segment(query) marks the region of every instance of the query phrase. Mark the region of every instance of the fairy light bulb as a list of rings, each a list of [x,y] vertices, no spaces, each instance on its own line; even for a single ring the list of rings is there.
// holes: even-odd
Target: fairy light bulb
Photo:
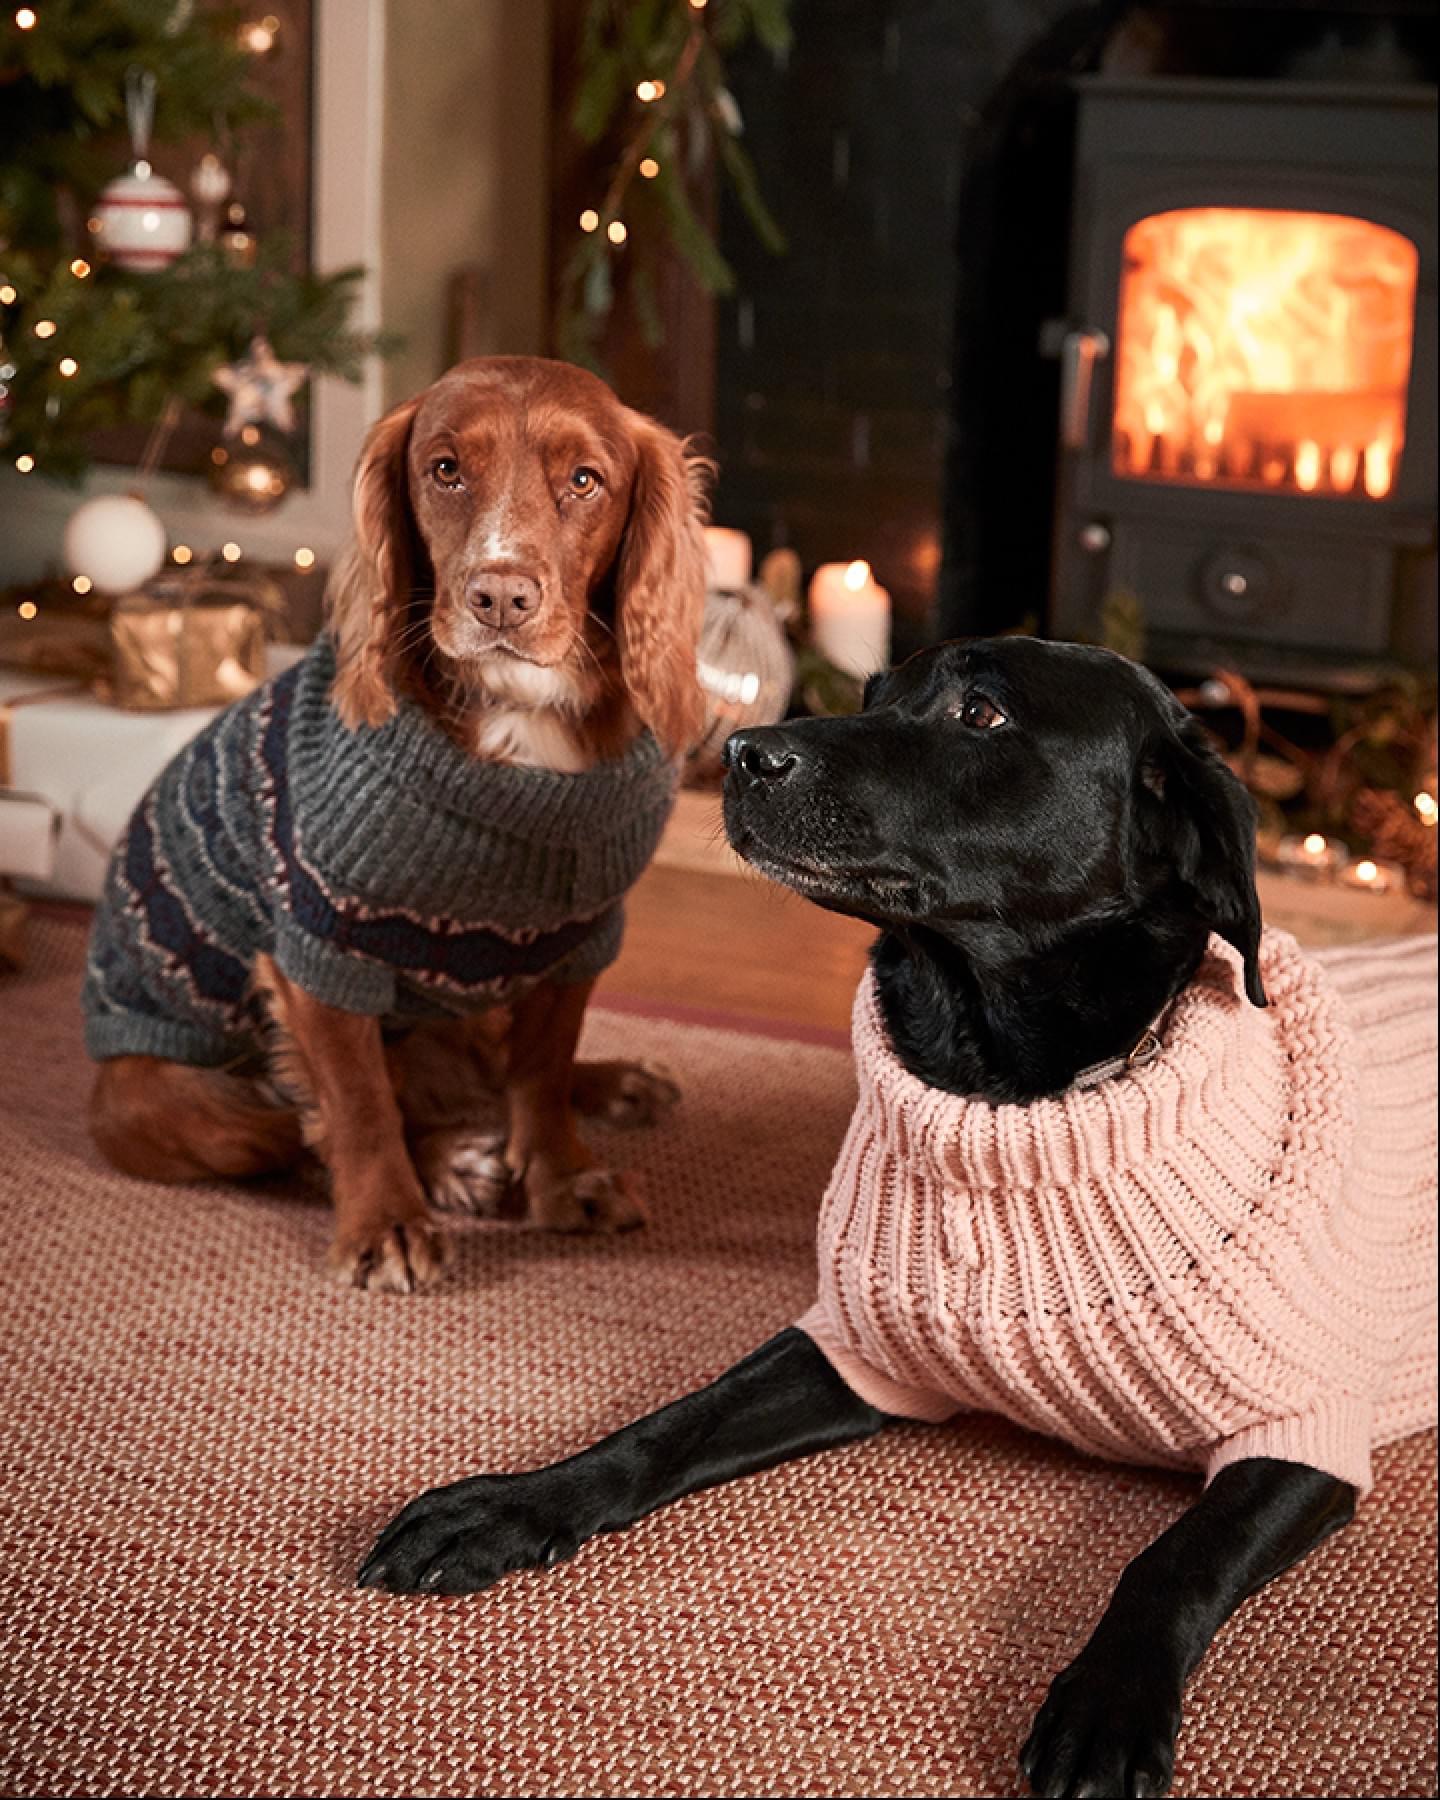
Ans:
[[[224,544],[221,549],[221,555],[225,561],[232,564],[239,561],[242,556],[242,551],[240,546],[232,541]]]
[[[1309,833],[1303,840],[1302,847],[1308,856],[1315,857],[1322,855],[1327,847],[1327,840],[1321,833]]]
[[[34,601],[26,600],[19,603],[17,607],[17,612],[20,618],[27,621],[33,620],[38,615],[38,607]]]
[[[174,546],[171,552],[171,556],[174,563],[180,566],[188,565],[192,559],[193,553],[190,547],[182,543]]]
[[[14,16],[14,23],[20,31],[27,31],[32,30],[38,21],[38,16],[33,9],[25,7],[17,10]]]
[[[607,228],[607,237],[612,244],[618,246],[623,244],[628,236],[628,228],[620,220],[613,220]]]
[[[74,577],[72,581],[72,588],[75,593],[82,596],[89,594],[92,590],[93,583],[90,577],[82,574]]]
[[[665,83],[659,79],[646,79],[638,83],[635,91],[637,99],[646,104],[651,103],[663,97],[666,90]]]
[[[48,339],[54,336],[58,328],[55,321],[48,319],[42,319],[37,321],[33,328],[35,336],[42,339]]]
[[[22,474],[27,474],[35,468],[35,458],[30,453],[21,453],[15,460],[15,469]]]
[[[1440,819],[1440,804],[1435,795],[1423,789],[1414,796],[1413,805],[1423,824],[1434,827]]]
[[[70,272],[76,279],[85,279],[92,273],[92,265],[83,258],[75,258],[70,265]]]
[[[241,47],[256,56],[263,56],[273,49],[280,29],[280,19],[272,14],[255,21],[248,22],[241,27],[238,35]]]
[[[580,214],[579,223],[581,230],[587,233],[592,233],[598,229],[600,222],[600,214],[592,208],[587,208]]]
[[[60,375],[67,378],[72,377],[78,372],[78,362],[72,357],[67,356],[61,359],[57,365]]]
[[[660,164],[654,157],[646,157],[641,160],[638,166],[638,172],[644,179],[655,179],[660,171]]]
[[[17,290],[8,282],[0,285],[0,304],[11,305],[18,297]]]
[[[302,545],[295,550],[293,560],[298,569],[308,571],[314,567],[316,560],[316,555],[313,549]]]

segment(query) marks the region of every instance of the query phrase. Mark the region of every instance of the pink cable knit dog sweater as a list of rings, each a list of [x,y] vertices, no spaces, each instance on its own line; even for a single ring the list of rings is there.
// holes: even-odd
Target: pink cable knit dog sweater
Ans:
[[[853,1009],[860,1100],[822,1206],[819,1299],[800,1321],[855,1392],[884,1412],[926,1420],[988,1410],[1105,1458],[1216,1471],[1257,1455],[1305,1463],[1368,1491],[1371,1448],[1436,1422],[1436,943],[1432,937],[1307,956],[1286,933],[1266,931],[1260,958],[1270,1009],[1245,1001],[1236,956],[1217,940],[1165,1024],[1159,1059],[1126,1075],[1023,1107],[959,1098],[921,1084],[893,1055],[868,975]]]

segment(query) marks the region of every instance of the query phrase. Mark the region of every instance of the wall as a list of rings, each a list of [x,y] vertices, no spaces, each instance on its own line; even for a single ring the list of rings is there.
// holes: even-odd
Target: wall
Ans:
[[[760,553],[776,542],[794,543],[806,564],[864,556],[895,595],[899,651],[929,634],[941,557],[941,490],[948,432],[958,207],[983,108],[1017,58],[1063,12],[1066,0],[1002,0],[960,5],[951,0],[795,0],[793,49],[783,69],[752,53],[735,70],[734,87],[762,184],[789,237],[789,254],[775,259],[756,243],[733,200],[722,206],[722,246],[739,274],[739,296],[721,303],[715,431],[722,467],[716,518],[751,530]]]
[[[404,346],[386,361],[383,383],[387,404],[397,403],[431,382],[462,348],[447,328],[447,296],[452,273],[463,264],[474,269],[480,303],[469,348],[480,353],[539,353],[546,333],[549,9],[535,0],[425,0],[389,0],[384,89],[385,142],[380,296],[383,326],[405,336]]]

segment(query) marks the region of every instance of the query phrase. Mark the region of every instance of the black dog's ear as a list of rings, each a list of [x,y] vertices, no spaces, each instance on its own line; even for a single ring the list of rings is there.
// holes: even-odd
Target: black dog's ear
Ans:
[[[1142,792],[1139,798],[1141,827],[1153,850],[1165,857],[1194,896],[1198,915],[1242,954],[1246,996],[1258,1008],[1268,1004],[1260,974],[1259,949],[1262,926],[1260,905],[1255,883],[1256,808],[1249,794],[1209,743],[1198,721],[1188,716],[1147,752],[1140,769]]]

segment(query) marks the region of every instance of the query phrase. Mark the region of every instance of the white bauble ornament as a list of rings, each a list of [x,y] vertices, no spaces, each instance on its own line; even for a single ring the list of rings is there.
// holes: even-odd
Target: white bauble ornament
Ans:
[[[795,679],[795,659],[768,592],[757,585],[748,585],[737,590],[709,590],[697,650],[697,672],[705,703],[705,732],[692,752],[692,767],[708,775],[718,771],[721,750],[727,737],[736,729],[779,723],[787,711]]]
[[[128,173],[113,179],[101,193],[92,222],[97,241],[118,267],[138,272],[157,271],[170,265],[190,246],[193,218],[180,189],[141,161]]]
[[[156,574],[166,560],[166,532],[157,514],[142,500],[132,495],[104,495],[82,502],[66,523],[63,544],[65,563],[71,575],[87,577],[97,591],[122,594],[137,588]]]

